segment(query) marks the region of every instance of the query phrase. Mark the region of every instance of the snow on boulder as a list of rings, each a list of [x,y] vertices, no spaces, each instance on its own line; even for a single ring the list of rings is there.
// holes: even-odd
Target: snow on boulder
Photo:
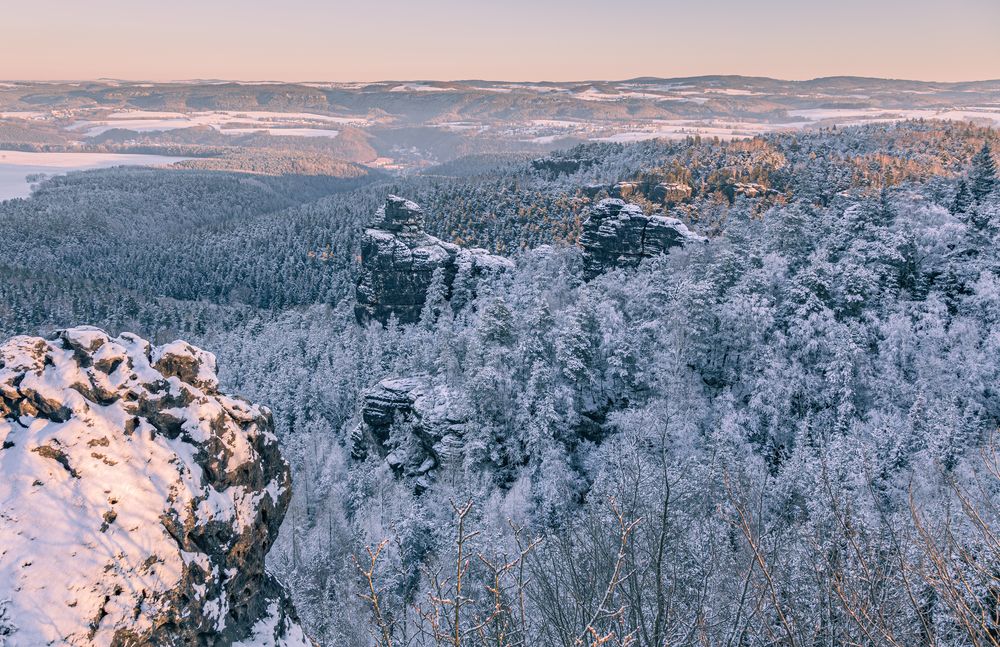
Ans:
[[[67,645],[233,645],[310,646],[281,585],[264,570],[264,557],[275,539],[290,498],[290,470],[280,454],[268,409],[218,392],[214,356],[180,341],[157,347],[132,334],[114,338],[95,328],[81,327],[58,332],[48,339],[20,336],[0,344],[0,595],[15,631],[5,639],[8,646]]]

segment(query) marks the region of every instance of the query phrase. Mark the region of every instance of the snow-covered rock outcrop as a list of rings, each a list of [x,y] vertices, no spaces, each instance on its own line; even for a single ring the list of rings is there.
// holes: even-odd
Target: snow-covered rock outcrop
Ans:
[[[645,258],[668,252],[671,248],[707,240],[688,229],[679,219],[657,215],[645,215],[640,207],[615,198],[603,199],[590,209],[583,226],[579,242],[584,251],[583,256],[585,277],[589,280],[610,269],[618,267],[635,267]]]
[[[683,183],[673,182],[660,182],[655,185],[651,192],[650,197],[653,202],[669,206],[683,202],[691,198],[693,191],[689,185]]]
[[[372,454],[384,459],[398,476],[413,479],[417,491],[426,488],[434,471],[443,461],[460,457],[463,448],[467,420],[447,387],[433,384],[429,375],[384,380],[362,393],[361,420],[352,433],[352,457],[359,461]]]
[[[374,320],[385,324],[393,314],[402,324],[418,322],[435,270],[442,270],[445,289],[449,298],[457,275],[464,272],[463,279],[474,285],[482,276],[508,271],[513,268],[512,261],[480,249],[465,249],[424,233],[424,214],[417,204],[399,197],[390,195],[363,236],[361,247],[361,271],[357,286],[355,311],[358,322],[364,324]]]
[[[277,534],[290,498],[290,471],[279,452],[268,409],[218,392],[214,356],[180,341],[157,347],[130,333],[113,338],[96,328],[82,327],[58,332],[48,339],[20,336],[0,345],[0,601],[7,600],[7,613],[16,628],[6,645],[253,645],[310,646],[281,585],[264,570],[264,559]]]
[[[738,197],[742,197],[750,199],[763,198],[773,198],[781,195],[781,192],[767,187],[758,183],[735,182],[724,185],[722,189],[723,193],[727,196],[730,202],[735,201]]]

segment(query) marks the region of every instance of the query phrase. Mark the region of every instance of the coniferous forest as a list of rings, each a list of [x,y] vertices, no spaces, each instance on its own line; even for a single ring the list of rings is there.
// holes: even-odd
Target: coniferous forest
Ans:
[[[583,144],[543,156],[487,152],[405,175],[254,175],[213,168],[109,168],[49,178],[28,198],[0,202],[0,340],[87,324],[165,344],[179,338],[215,354],[222,388],[268,406],[292,475],[293,497],[266,566],[289,590],[303,628],[318,644],[342,647],[585,647],[893,645],[988,646],[1000,643],[1000,190],[997,131],[963,122],[913,120],[721,140],[710,138]],[[420,206],[427,234],[465,249],[480,248],[513,261],[510,270],[481,276],[434,274],[415,320],[359,321],[354,310],[365,232],[390,194]],[[680,246],[594,275],[585,269],[584,226],[597,204],[609,197],[676,220],[708,242]],[[668,200],[661,186],[685,189]]]

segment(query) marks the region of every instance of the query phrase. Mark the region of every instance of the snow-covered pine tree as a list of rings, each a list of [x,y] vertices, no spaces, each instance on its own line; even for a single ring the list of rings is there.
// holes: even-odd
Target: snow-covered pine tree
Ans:
[[[949,209],[950,213],[954,215],[966,212],[972,203],[972,197],[967,182],[963,179],[959,181],[955,196]]]
[[[433,329],[439,315],[447,304],[447,288],[443,268],[439,267],[433,271],[431,281],[428,287],[424,303],[420,315],[420,323],[422,327],[428,330]]]
[[[996,164],[988,143],[984,143],[982,148],[972,160],[972,167],[969,180],[971,194],[976,204],[984,202],[988,196],[996,190],[998,182]]]

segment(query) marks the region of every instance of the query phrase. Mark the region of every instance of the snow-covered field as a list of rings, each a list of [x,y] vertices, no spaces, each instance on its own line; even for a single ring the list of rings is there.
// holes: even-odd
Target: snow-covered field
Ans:
[[[728,122],[720,120],[659,120],[607,136],[595,137],[596,141],[625,143],[656,139],[682,139],[689,136],[715,137],[724,140],[751,137],[770,132],[798,130],[832,125],[847,126],[869,123],[900,121],[908,119],[931,119],[957,121],[969,121],[1000,128],[1000,108],[984,108],[946,109],[944,110],[916,109],[888,110],[884,109],[805,109],[787,111],[791,121],[782,123],[742,122]]]
[[[247,128],[227,128],[219,130],[222,134],[237,135],[264,132],[274,136],[316,137],[336,138],[339,134],[338,130],[311,128],[278,128],[251,127]]]
[[[153,155],[92,153],[52,153],[9,151],[0,151],[0,200],[30,196],[31,186],[27,181],[28,177],[35,174],[58,175],[72,171],[87,170],[117,166],[146,166],[171,164],[188,158]]]
[[[211,127],[222,133],[236,135],[251,132],[264,131],[283,136],[335,137],[340,133],[331,125],[347,125],[364,126],[369,123],[363,117],[341,117],[309,113],[289,113],[258,111],[210,111],[190,113],[147,111],[122,111],[112,113],[102,120],[80,120],[69,128],[91,138],[116,128],[121,128],[141,132],[151,132],[203,126]]]
[[[46,118],[49,113],[36,111],[6,111],[4,112],[0,112],[0,119],[15,119],[38,120],[42,120]]]
[[[435,125],[436,127],[451,131],[482,130],[486,129],[486,126],[477,122],[459,121],[454,122],[443,122]]]
[[[434,92],[449,91],[451,88],[446,88],[424,84],[410,83],[406,84],[397,85],[388,91],[392,92]]]
[[[776,122],[707,118],[649,119],[629,123],[597,120],[533,119],[520,123],[506,123],[499,127],[488,123],[466,122],[444,122],[435,126],[455,131],[476,129],[482,132],[493,132],[502,138],[510,138],[532,144],[551,144],[561,139],[572,137],[600,141],[626,143],[657,139],[683,139],[690,136],[698,136],[728,140],[752,137],[772,132],[796,131],[835,125],[844,126],[922,118],[959,121],[973,121],[982,125],[1000,126],[1000,106],[981,106],[977,107],[935,110],[927,109],[883,109],[867,108],[807,109],[789,110],[787,120]],[[677,97],[670,100],[702,103],[709,100],[701,97]],[[621,95],[600,95],[606,97]]]
[[[876,121],[895,121],[907,119],[936,119],[940,120],[990,122],[995,126],[1000,126],[1000,107],[984,107],[959,108],[942,110],[922,109],[877,109],[873,108],[853,109],[805,109],[788,111],[789,116],[811,122],[825,122],[834,121],[841,125],[853,125]]]

